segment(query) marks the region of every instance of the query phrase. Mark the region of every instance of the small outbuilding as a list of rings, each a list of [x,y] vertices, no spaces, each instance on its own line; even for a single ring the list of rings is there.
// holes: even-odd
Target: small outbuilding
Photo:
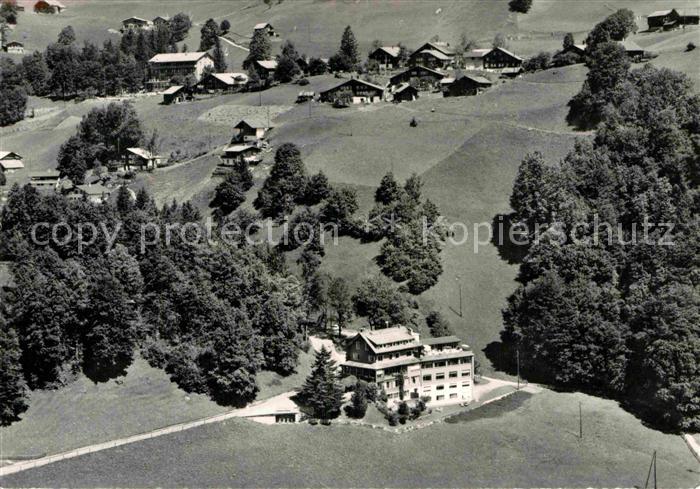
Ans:
[[[0,151],[0,172],[5,173],[12,173],[16,171],[24,168],[23,158],[18,154],[14,152],[6,151]]]
[[[84,198],[89,202],[95,204],[99,204],[107,201],[111,194],[112,190],[100,184],[87,184],[85,185],[77,185],[74,190],[72,197],[77,199]]]
[[[315,92],[311,91],[301,91],[298,95],[296,101],[296,103],[303,103],[314,100],[315,96],[316,96]]]
[[[234,134],[231,143],[237,143],[256,142],[265,138],[269,132],[273,127],[269,120],[265,117],[254,115],[256,116],[249,116],[239,121],[234,127]]]
[[[397,103],[416,100],[419,97],[417,89],[408,83],[401,83],[393,92],[393,102]]]
[[[245,162],[249,164],[258,164],[261,160],[260,154],[261,150],[258,146],[249,144],[235,144],[227,147],[221,156],[221,159],[224,165],[231,166],[241,162]]]
[[[451,97],[477,95],[488,88],[492,86],[492,82],[486,78],[481,76],[462,75],[446,86],[443,92],[444,97]]]
[[[170,87],[163,92],[163,103],[167,105],[175,103],[179,103],[184,102],[187,98],[187,92],[184,86],[176,85]]]
[[[34,11],[38,13],[57,14],[62,12],[66,10],[66,6],[57,0],[40,0],[35,3],[34,7]]]
[[[645,50],[641,47],[635,42],[629,39],[625,39],[620,43],[628,56],[632,61],[637,62],[641,61],[645,55]]]
[[[128,171],[133,169],[140,170],[153,170],[164,163],[164,158],[160,155],[155,154],[144,148],[133,147],[131,148],[127,148],[124,158],[124,169]]]
[[[266,22],[261,22],[263,23],[259,23],[254,26],[254,32],[261,31],[263,31],[272,37],[276,37],[278,35],[277,34],[274,28],[270,23]]]
[[[262,80],[267,81],[272,79],[277,68],[278,63],[277,60],[256,60],[254,66],[254,68]]]

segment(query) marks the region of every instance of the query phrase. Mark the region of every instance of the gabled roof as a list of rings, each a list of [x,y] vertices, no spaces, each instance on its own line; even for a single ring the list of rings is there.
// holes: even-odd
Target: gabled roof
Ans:
[[[257,60],[256,63],[260,66],[264,68],[269,70],[273,70],[277,68],[278,61],[274,60]]]
[[[209,75],[215,78],[228,85],[235,85],[239,83],[245,83],[248,79],[247,74],[243,73],[236,73],[233,72],[229,73],[212,73]]]
[[[168,95],[175,94],[184,88],[184,86],[181,86],[175,85],[170,87],[162,93]]]
[[[153,20],[153,22],[160,19],[160,20],[169,21],[170,19],[170,17],[168,16],[156,16]]]
[[[378,329],[360,332],[359,335],[377,347],[381,348],[382,346],[403,341],[415,341],[417,345],[418,343],[416,339],[406,327],[400,326],[387,328]]]
[[[637,44],[637,43],[630,39],[626,39],[620,42],[620,43],[626,51],[644,51],[644,49]]]
[[[134,20],[143,22],[144,23],[149,23],[152,21],[138,17],[130,17],[128,18],[123,20],[122,23],[126,23],[126,22]]]
[[[0,160],[5,158],[10,157],[10,159],[22,159],[22,157],[18,154],[14,152],[10,151],[0,151]]]
[[[523,61],[523,58],[502,47],[498,47],[491,49],[487,54],[489,54],[494,51],[499,50],[504,53],[512,57],[521,61]]]
[[[445,61],[451,60],[450,56],[447,55],[440,51],[436,50],[421,50],[420,52],[414,53],[410,56],[415,56],[419,54],[428,54],[438,59]]]
[[[134,154],[144,159],[149,159],[156,158],[159,156],[157,155],[152,153],[146,149],[135,147],[131,147],[133,148],[127,148],[127,152]]]
[[[243,124],[247,125],[252,128],[261,128],[265,129],[273,127],[272,123],[268,123],[267,117],[256,115],[249,115],[239,121],[233,128],[238,128]]]
[[[465,58],[480,58],[492,50],[493,49],[487,48],[480,48],[478,49],[474,49],[467,52],[462,56]]]
[[[254,30],[258,30],[263,29],[269,26],[269,27],[273,27],[272,26],[270,23],[266,22],[261,22],[263,23],[259,23],[254,26]]]
[[[111,190],[104,186],[100,184],[94,184],[90,185],[79,185],[76,187],[79,191],[88,195],[102,195],[111,193]]]
[[[402,92],[407,89],[411,88],[415,91],[418,91],[408,83],[404,83],[406,82],[399,84],[398,86],[395,90],[394,93],[398,93]]]
[[[668,10],[663,10],[655,11],[648,15],[647,17],[656,17],[665,16],[671,13],[674,9],[670,9]]]
[[[372,53],[372,55],[378,51],[382,51],[386,53],[395,58],[397,58],[399,54],[400,50],[400,46],[382,46],[375,49]]]
[[[425,50],[435,50],[447,55],[451,56],[455,54],[454,49],[451,48],[448,43],[439,41],[434,41],[432,42],[428,42],[419,47],[413,54]]]
[[[333,91],[345,85],[350,84],[354,84],[358,83],[375,89],[380,90],[383,92],[385,88],[375,84],[359,79],[350,79],[343,82],[327,90],[320,92],[321,94]]]
[[[22,161],[17,159],[2,159],[4,160],[0,160],[0,167],[1,167],[5,170],[15,170],[24,168],[24,165]]]
[[[10,41],[5,44],[5,47],[12,46],[18,46],[23,47],[24,45],[24,44],[18,41]]]
[[[462,342],[460,338],[453,335],[449,336],[446,336],[426,339],[422,340],[422,344],[431,346],[436,345],[456,343]]]
[[[231,145],[224,149],[224,153],[241,153],[252,149],[260,151],[259,150],[256,146],[244,144],[242,144],[237,145]]]
[[[463,75],[459,77],[456,81],[466,78],[473,81],[473,82],[481,84],[487,84],[491,85],[492,84],[491,80],[488,79],[482,76],[463,74]]]
[[[206,56],[211,56],[206,52],[189,52],[185,53],[164,53],[158,54],[152,57],[149,61],[151,63],[165,63],[184,62],[193,63],[198,61],[202,58]]]

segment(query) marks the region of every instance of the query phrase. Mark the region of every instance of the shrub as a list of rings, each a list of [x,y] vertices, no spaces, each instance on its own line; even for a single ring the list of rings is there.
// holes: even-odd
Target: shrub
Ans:
[[[514,12],[523,13],[527,13],[530,9],[532,4],[532,0],[511,0],[508,5],[510,10]]]
[[[399,415],[395,412],[389,412],[386,417],[391,427],[392,426],[396,426],[399,422]]]
[[[300,86],[304,86],[309,85],[310,82],[309,81],[307,78],[301,78],[298,83]]]
[[[688,51],[688,52],[693,50],[697,47],[696,46],[693,42],[689,42],[686,47],[686,51]]]
[[[541,52],[536,55],[526,60],[523,64],[523,70],[530,72],[540,70],[544,70],[549,68],[551,61],[551,55],[546,52]]]
[[[319,421],[315,418],[311,418],[308,420],[309,424],[313,425],[317,425]]]

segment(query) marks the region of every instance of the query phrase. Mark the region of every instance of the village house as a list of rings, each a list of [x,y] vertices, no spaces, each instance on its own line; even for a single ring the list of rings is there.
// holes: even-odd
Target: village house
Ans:
[[[5,173],[13,173],[24,168],[23,159],[20,155],[14,152],[6,151],[0,151],[0,172]]]
[[[403,83],[408,83],[419,90],[432,90],[439,86],[440,82],[446,75],[439,71],[419,65],[408,68],[407,70],[391,77],[389,83],[389,87],[397,86]]]
[[[164,163],[165,159],[163,156],[155,154],[144,148],[133,147],[127,149],[123,156],[124,168],[127,172],[133,169],[140,170],[153,170]]]
[[[167,105],[175,103],[175,104],[184,102],[188,97],[190,95],[184,86],[178,85],[173,85],[163,92],[163,103]]]
[[[250,144],[236,144],[226,147],[222,155],[221,154],[221,159],[224,165],[229,166],[235,165],[236,163],[245,162],[249,164],[255,164],[261,161],[260,152],[261,150],[258,146]]]
[[[421,65],[432,69],[439,68],[445,68],[452,64],[455,57],[455,53],[448,43],[442,42],[427,42],[412,53],[409,57],[408,62],[409,66]]]
[[[635,42],[629,39],[626,39],[619,43],[623,46],[623,47],[627,55],[633,62],[637,62],[642,61],[645,55],[645,50],[641,47]]]
[[[211,73],[206,76],[198,83],[197,87],[200,91],[209,93],[220,92],[233,92],[238,90],[245,86],[248,81],[248,76],[244,73],[232,73]]]
[[[483,56],[483,69],[488,70],[493,70],[498,71],[507,68],[521,68],[524,59],[501,47],[497,47],[492,49]]]
[[[158,16],[153,19],[152,24],[156,27],[161,27],[170,23],[170,17],[168,16]]]
[[[38,13],[42,13],[57,14],[62,12],[66,10],[66,6],[57,0],[40,0],[35,3],[34,7],[34,11]]]
[[[461,56],[463,65],[465,69],[480,70],[484,68],[484,56],[492,50],[490,49],[474,49],[466,52]]]
[[[398,103],[408,101],[415,101],[418,97],[418,90],[413,86],[408,83],[404,82],[399,85],[393,90],[392,95],[392,102]]]
[[[275,60],[256,60],[254,64],[254,68],[260,78],[264,81],[268,81],[273,79],[275,70],[277,69],[278,62]]]
[[[3,46],[4,51],[10,54],[24,54],[25,51],[23,43],[16,41],[10,41]]]
[[[384,96],[384,88],[369,82],[357,79],[350,79],[330,89],[320,92],[320,100],[323,102],[329,102],[336,103],[336,101],[348,104],[373,103],[380,102]]]
[[[374,50],[368,55],[368,59],[372,60],[377,62],[379,69],[394,69],[400,67],[401,65],[399,54],[400,52],[400,46],[383,46]]]
[[[153,22],[149,20],[137,17],[130,17],[122,21],[122,26],[121,31],[124,32],[128,30],[151,29],[153,26]]]
[[[342,375],[351,375],[368,382],[373,382],[386,392],[389,402],[420,398],[425,396],[430,398],[429,405],[438,405],[471,402],[473,398],[474,357],[472,351],[455,336],[450,336],[421,340],[419,334],[402,326],[360,332],[348,341],[346,352],[346,361],[341,363]]]
[[[74,187],[73,191],[68,198],[76,200],[80,199],[84,199],[93,204],[100,204],[108,200],[112,191],[112,190],[99,183],[97,184],[92,184],[78,185]]]
[[[266,118],[259,116],[248,116],[237,123],[234,127],[234,134],[231,141],[233,143],[238,143],[257,142],[265,138],[273,126],[271,124]]]
[[[29,174],[30,180],[29,184],[34,187],[41,190],[56,190],[60,182],[60,172],[53,169],[48,170],[32,172]]]
[[[274,37],[278,36],[273,27],[270,23],[266,22],[261,22],[263,23],[259,23],[254,26],[254,32],[261,31],[262,31],[266,32],[269,36]]]
[[[210,54],[206,52],[189,52],[185,53],[164,53],[153,56],[149,61],[150,77],[148,83],[150,89],[159,89],[167,87],[174,77],[183,77],[192,76],[196,83],[201,79],[205,69],[208,67],[214,68],[214,61]]]
[[[656,11],[647,16],[648,30],[657,30],[661,29],[666,30],[671,30],[686,25],[698,25],[699,13],[700,12],[688,9],[677,9],[673,9]]]
[[[492,82],[486,78],[481,76],[467,75],[462,75],[456,78],[453,82],[448,84],[444,87],[443,94],[444,97],[450,97],[476,95],[481,92],[492,86]]]

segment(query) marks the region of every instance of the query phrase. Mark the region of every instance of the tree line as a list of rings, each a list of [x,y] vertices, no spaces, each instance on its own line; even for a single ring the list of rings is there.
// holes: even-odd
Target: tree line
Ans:
[[[700,429],[700,266],[698,245],[700,234],[699,152],[700,130],[700,98],[693,90],[693,83],[685,74],[649,66],[630,71],[630,62],[620,44],[602,35],[590,50],[589,73],[580,93],[571,102],[571,113],[582,126],[597,128],[593,139],[580,141],[559,165],[548,164],[539,153],[528,155],[521,164],[512,192],[513,222],[524,223],[530,231],[539,225],[548,230],[531,244],[520,266],[519,285],[503,313],[505,328],[501,335],[506,348],[506,358],[515,358],[515,349],[520,351],[521,367],[532,376],[554,384],[599,392],[619,398],[627,407],[657,425],[686,430]]]

